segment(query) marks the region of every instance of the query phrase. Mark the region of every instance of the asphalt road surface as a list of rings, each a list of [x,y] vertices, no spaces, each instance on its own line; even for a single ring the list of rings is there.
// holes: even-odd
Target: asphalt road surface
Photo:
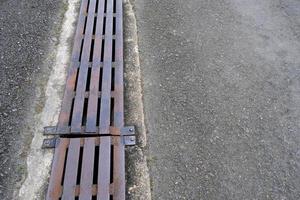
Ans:
[[[295,0],[139,0],[134,2],[138,26],[139,47],[142,72],[144,97],[144,108],[149,141],[149,165],[151,173],[152,198],[156,200],[178,199],[213,200],[266,200],[300,200],[300,1]]]
[[[27,149],[31,142],[32,135],[26,135],[24,129],[30,129],[30,127],[26,127],[26,122],[27,114],[30,110],[35,99],[37,87],[42,88],[41,85],[47,82],[51,68],[47,69],[43,68],[46,57],[49,49],[50,43],[54,44],[58,34],[54,29],[59,27],[62,20],[63,1],[54,0],[48,1],[32,0],[0,0],[0,200],[9,200],[14,199],[13,194],[20,184],[26,174],[26,161]]]

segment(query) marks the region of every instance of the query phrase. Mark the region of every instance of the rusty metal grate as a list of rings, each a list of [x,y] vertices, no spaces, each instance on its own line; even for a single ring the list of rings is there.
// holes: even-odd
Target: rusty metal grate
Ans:
[[[56,134],[109,134],[109,126],[123,127],[123,45],[122,22],[122,0],[82,0],[79,17],[72,54],[71,67],[69,72],[59,120],[56,130]]]
[[[45,134],[55,134],[61,136],[57,139],[45,139],[44,147],[56,146],[49,185],[46,200],[95,200],[125,200],[125,170],[124,149],[125,145],[134,145],[134,127],[124,127],[123,82],[123,51],[122,0],[82,0],[80,10],[73,49],[70,69],[68,74],[64,96],[57,126],[53,127],[45,127]]]
[[[124,146],[121,137],[117,137],[105,136],[106,137],[71,138],[64,138],[57,140],[57,145],[53,162],[52,173],[48,190],[47,199],[71,199],[88,200],[99,199],[103,200],[118,199],[125,199],[124,161]]]

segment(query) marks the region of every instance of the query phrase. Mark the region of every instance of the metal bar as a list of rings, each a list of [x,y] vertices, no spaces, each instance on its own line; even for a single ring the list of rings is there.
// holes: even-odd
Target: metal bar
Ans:
[[[98,181],[98,191],[97,200],[109,200],[110,192],[109,193],[110,177],[110,167],[111,141],[111,137],[103,137],[100,139],[99,154],[99,162]]]
[[[123,21],[122,14],[123,16],[122,9],[122,0],[116,0],[116,23],[115,28],[116,26],[115,57],[116,66],[115,75],[115,92],[116,96],[115,101],[114,120],[115,118],[114,125],[119,128],[124,127],[124,119],[123,86],[123,28],[122,19]],[[114,151],[114,175],[114,199],[125,199],[125,163],[124,146],[119,139],[118,142],[115,146]]]
[[[102,91],[100,111],[100,120],[99,124],[100,128],[100,134],[109,134],[110,118],[110,114],[111,98],[110,94],[111,90],[111,77],[112,50],[112,39],[113,7],[113,0],[107,0],[106,15],[107,15],[106,19],[105,34],[104,55],[103,67],[102,88],[101,92]]]
[[[74,200],[75,196],[75,190],[77,178],[77,174],[79,158],[80,146],[80,138],[76,138],[74,139],[70,139],[70,143],[68,153],[66,164],[65,177],[64,176],[63,189],[62,200]]]
[[[88,75],[88,65],[90,56],[90,52],[91,52],[93,47],[91,46],[92,42],[93,27],[94,19],[93,13],[95,12],[96,1],[90,1],[88,11],[87,21],[83,46],[83,50],[81,56],[81,64],[79,69],[79,73],[76,91],[73,114],[72,119],[71,128],[71,132],[74,133],[80,133],[82,124],[83,112],[84,103],[85,99],[84,95],[85,93]]]
[[[55,148],[54,159],[52,165],[52,169],[51,171],[56,173],[52,173],[51,176],[46,197],[47,200],[55,200],[59,199],[60,196],[61,182],[63,176],[64,164],[66,156],[67,151],[66,150],[68,146],[69,142],[69,139],[61,139],[60,141],[59,148]]]
[[[124,99],[123,101],[124,96],[123,87],[124,87],[123,78],[123,28],[122,19],[123,21],[122,14],[123,16],[122,9],[122,0],[116,0],[116,23],[115,28],[116,26],[115,53],[115,61],[116,65],[115,70],[115,94],[114,121],[114,125],[119,128],[123,127],[124,123]]]
[[[113,193],[114,195],[114,199],[119,200],[125,200],[125,157],[124,146],[121,140],[117,140],[115,145],[114,146],[114,170],[114,178],[113,176],[114,189]]]
[[[70,116],[72,104],[72,92],[74,91],[77,74],[78,71],[77,66],[74,62],[71,62],[71,67],[68,74],[67,79],[66,86],[62,103],[61,111],[59,116],[58,125],[58,131],[63,130],[65,126],[67,126],[69,123]],[[78,62],[79,60],[81,48],[81,40],[80,38],[83,33],[84,28],[85,18],[82,14],[87,10],[88,0],[82,0],[80,11],[79,18],[76,31],[75,36],[74,44],[72,54],[72,61]]]
[[[73,100],[73,94],[72,96],[75,86],[75,85],[78,69],[71,66],[71,68],[69,72],[68,77],[66,84],[65,92],[63,97],[61,111],[59,117],[57,129],[58,132],[64,131],[65,127],[69,125],[69,122],[71,110]]]
[[[103,50],[105,50],[101,48],[102,46],[103,21],[104,19],[104,2],[103,0],[98,2],[98,7],[97,20],[96,24],[95,41],[95,50],[93,56],[92,73],[91,77],[90,92],[90,96],[88,102],[87,121],[86,128],[86,132],[96,132],[96,125],[98,106],[98,102],[99,98],[98,95],[99,89],[100,75],[100,68],[101,56]]]
[[[114,126],[110,126],[110,128],[109,135],[114,136],[122,136],[131,135],[135,135],[135,130],[134,126],[129,126],[118,128]],[[68,136],[69,131],[71,127],[66,127],[64,130],[64,132],[57,132],[56,130],[56,126],[47,126],[49,127],[45,127],[44,134],[45,135],[60,135],[66,137]],[[94,136],[96,135],[92,133],[94,133],[98,134],[99,133],[98,129],[99,129],[97,125],[96,130],[96,132],[91,133],[91,134],[87,132],[85,126],[83,126],[80,134],[73,134],[70,136],[81,136],[81,134],[86,134],[83,136],[87,137],[90,136]]]
[[[82,165],[81,178],[80,185],[80,189],[79,200],[83,200],[90,199],[92,198],[93,180],[93,168],[94,164],[95,144],[95,139],[93,138],[86,138],[84,142],[83,154]]]

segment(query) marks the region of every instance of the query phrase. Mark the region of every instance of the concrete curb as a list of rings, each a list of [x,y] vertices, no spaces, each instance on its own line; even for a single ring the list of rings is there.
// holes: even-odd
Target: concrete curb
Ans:
[[[127,199],[136,200],[151,200],[150,182],[149,173],[146,156],[147,143],[146,130],[143,107],[142,84],[139,59],[138,42],[136,19],[133,11],[131,2],[128,0],[124,0],[124,42],[125,48],[124,52],[125,64],[124,72],[125,84],[125,120],[127,125],[135,125],[137,137],[137,145],[134,147],[128,148],[126,152],[126,158],[127,164],[126,168],[127,176]]]

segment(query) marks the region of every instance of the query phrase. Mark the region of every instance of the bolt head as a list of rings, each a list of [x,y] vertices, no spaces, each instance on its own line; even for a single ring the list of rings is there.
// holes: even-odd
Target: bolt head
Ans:
[[[129,128],[129,131],[132,132],[133,132],[133,128]]]

